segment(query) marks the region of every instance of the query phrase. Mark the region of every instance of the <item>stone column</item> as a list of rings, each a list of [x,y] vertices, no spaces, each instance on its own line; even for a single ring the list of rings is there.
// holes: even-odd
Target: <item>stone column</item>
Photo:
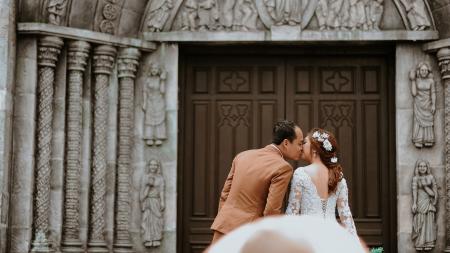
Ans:
[[[120,50],[118,58],[119,95],[119,120],[118,133],[119,131],[117,166],[116,174],[115,221],[114,252],[133,252],[132,247],[129,230],[129,219],[131,211],[130,202],[131,198],[130,193],[131,157],[134,133],[134,83],[139,62],[140,53],[138,49],[134,48],[125,48]]]
[[[106,171],[107,166],[106,159],[106,139],[107,123],[108,107],[107,105],[109,78],[113,68],[116,51],[114,47],[106,45],[102,45],[94,48],[94,76],[95,74],[94,114],[93,125],[94,123],[93,138],[91,180],[91,189],[89,229],[89,233],[88,252],[108,252],[104,234],[105,230],[105,215]]]
[[[450,252],[450,48],[443,48],[438,51],[437,56],[439,62],[439,66],[441,71],[441,77],[443,82],[444,88],[445,112],[444,121],[445,119],[445,134],[444,132],[445,140],[445,174],[446,186],[445,191],[447,199],[446,206],[446,247],[444,252]]]
[[[49,36],[39,39],[38,56],[38,90],[37,127],[37,137],[35,179],[34,217],[34,238],[32,252],[53,252],[49,247],[48,236],[50,197],[49,199],[51,169],[50,165],[51,153],[53,106],[54,81],[55,69],[60,52],[63,45],[63,40],[57,37]]]
[[[62,252],[84,252],[82,248],[79,232],[79,211],[81,156],[82,122],[82,99],[83,77],[90,47],[89,43],[82,41],[73,41],[69,43],[68,56],[68,66],[69,78],[67,98],[67,124],[65,162],[66,167],[65,180],[65,190],[63,226]]]

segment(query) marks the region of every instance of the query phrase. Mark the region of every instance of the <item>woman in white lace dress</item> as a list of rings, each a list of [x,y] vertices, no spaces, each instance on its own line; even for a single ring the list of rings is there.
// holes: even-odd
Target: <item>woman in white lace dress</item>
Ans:
[[[352,234],[357,237],[356,229],[348,203],[348,190],[346,181],[343,177],[342,168],[337,157],[338,147],[335,137],[329,132],[323,129],[315,128],[307,136],[304,142],[302,160],[311,164],[305,167],[300,167],[295,170],[292,180],[288,204],[286,214],[291,215],[308,215],[322,217],[336,222],[335,211],[337,207],[339,215],[341,225]]]

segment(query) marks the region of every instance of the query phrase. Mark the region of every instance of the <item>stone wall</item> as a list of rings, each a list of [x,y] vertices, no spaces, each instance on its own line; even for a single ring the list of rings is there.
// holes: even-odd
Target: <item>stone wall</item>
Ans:
[[[450,1],[448,0],[433,0],[435,1],[430,1],[430,6],[431,4],[432,11],[436,24],[437,29],[440,33],[440,37],[443,38],[449,38],[450,36],[450,18],[449,20],[448,16],[450,13]]]
[[[6,238],[8,218],[8,210],[10,198],[9,186],[10,184],[10,170],[11,150],[12,140],[11,136],[12,130],[13,90],[14,84],[14,76],[16,44],[16,33],[15,29],[16,21],[16,1],[12,0],[0,0],[0,88],[0,253],[6,252]]]

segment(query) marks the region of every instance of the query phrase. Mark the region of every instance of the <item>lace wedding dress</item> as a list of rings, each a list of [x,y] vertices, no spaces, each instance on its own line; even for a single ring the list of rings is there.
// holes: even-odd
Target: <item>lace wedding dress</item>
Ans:
[[[295,171],[291,182],[291,186],[288,205],[287,207],[286,214],[291,215],[306,215],[323,217],[325,219],[336,221],[335,210],[337,207],[341,223],[349,232],[355,236],[357,236],[356,229],[348,203],[348,188],[345,179],[342,179],[337,186],[336,192],[329,195],[328,199],[321,199],[318,194],[317,189],[309,175],[300,167]]]

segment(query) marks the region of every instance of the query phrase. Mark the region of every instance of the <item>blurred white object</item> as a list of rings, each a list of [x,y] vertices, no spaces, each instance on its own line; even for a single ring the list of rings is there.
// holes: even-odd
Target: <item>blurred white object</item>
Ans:
[[[245,253],[256,253],[256,250],[252,251],[247,250],[251,248],[255,249],[259,247],[247,247],[251,244],[256,245],[260,242],[259,249],[264,245],[264,252],[283,253],[329,253],[333,252],[352,253],[363,253],[365,252],[359,241],[346,230],[337,223],[326,220],[321,218],[303,215],[301,216],[288,216],[267,217],[241,227],[226,235],[209,249],[208,253],[244,253],[243,248],[246,243],[245,249]],[[293,246],[295,246],[297,250],[293,250]]]

